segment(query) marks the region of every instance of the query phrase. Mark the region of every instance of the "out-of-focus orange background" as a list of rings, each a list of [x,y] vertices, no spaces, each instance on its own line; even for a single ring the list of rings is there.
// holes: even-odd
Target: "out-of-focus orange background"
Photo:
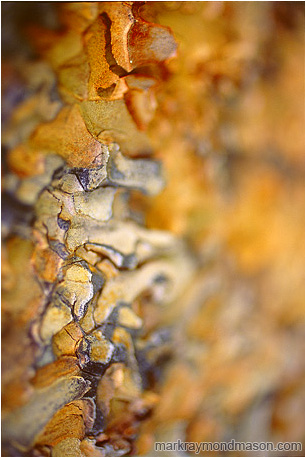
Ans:
[[[149,204],[147,220],[149,226],[167,229],[185,237],[203,260],[202,285],[212,275],[216,284],[209,300],[205,299],[205,290],[198,286],[197,312],[184,315],[189,345],[186,358],[195,369],[186,373],[186,367],[179,363],[169,372],[159,410],[139,442],[146,448],[152,440],[149,431],[154,422],[158,438],[180,437],[179,428],[186,430],[186,440],[221,440],[227,437],[237,437],[241,440],[274,440],[286,441],[303,440],[304,430],[304,6],[299,2],[163,2],[157,7],[159,22],[171,27],[179,44],[178,57],[170,64],[172,72],[166,84],[160,89],[158,111],[150,128],[151,138],[166,169],[168,184],[165,190]]]

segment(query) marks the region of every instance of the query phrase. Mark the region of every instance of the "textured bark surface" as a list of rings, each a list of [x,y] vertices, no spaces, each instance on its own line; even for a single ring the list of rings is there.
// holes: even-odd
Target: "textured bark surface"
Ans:
[[[303,327],[304,147],[304,12],[302,3],[270,2],[89,2],[53,4],[32,2],[3,5],[3,126],[2,285],[2,435],[4,456],[153,456],[155,441],[302,441],[304,429]]]

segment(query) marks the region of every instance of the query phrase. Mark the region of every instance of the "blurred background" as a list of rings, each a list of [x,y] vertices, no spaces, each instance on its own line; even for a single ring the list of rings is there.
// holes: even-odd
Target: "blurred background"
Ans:
[[[202,257],[203,271],[198,280],[184,324],[189,345],[186,349],[190,373],[179,364],[169,376],[163,390],[165,399],[156,415],[156,426],[162,437],[168,425],[170,434],[181,438],[181,427],[185,431],[187,440],[194,441],[227,439],[288,441],[303,440],[304,430],[304,96],[304,5],[300,2],[162,2],[157,5],[158,21],[171,27],[179,44],[178,57],[170,64],[172,73],[160,93],[157,114],[150,128],[151,137],[167,170],[168,184],[164,192],[150,204],[147,215],[148,226],[168,229],[187,238],[196,252]],[[179,388],[175,389],[178,376],[182,381]],[[193,402],[189,397],[193,392],[198,393]]]

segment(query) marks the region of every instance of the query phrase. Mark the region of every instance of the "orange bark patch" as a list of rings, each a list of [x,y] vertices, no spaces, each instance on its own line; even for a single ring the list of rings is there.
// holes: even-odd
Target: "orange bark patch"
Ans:
[[[43,124],[35,131],[31,139],[31,144],[35,148],[39,148],[47,151],[56,153],[62,157],[67,161],[67,165],[73,167],[89,167],[101,152],[101,146],[99,142],[93,138],[87,129],[81,115],[79,107],[76,104],[71,107],[64,107],[53,122]]]

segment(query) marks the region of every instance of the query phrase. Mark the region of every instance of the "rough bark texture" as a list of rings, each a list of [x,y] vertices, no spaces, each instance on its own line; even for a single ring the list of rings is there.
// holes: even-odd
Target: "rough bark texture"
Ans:
[[[270,2],[88,2],[55,4],[34,2],[3,5],[3,183],[2,406],[3,455],[10,456],[153,456],[155,441],[303,441],[303,394],[303,297],[304,143],[303,130],[304,12],[302,3]]]

